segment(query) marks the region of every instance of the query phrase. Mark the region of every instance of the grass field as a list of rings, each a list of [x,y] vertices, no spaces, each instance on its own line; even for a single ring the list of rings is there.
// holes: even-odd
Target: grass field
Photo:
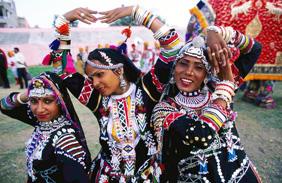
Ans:
[[[240,135],[243,144],[248,155],[256,167],[263,182],[268,183],[278,183],[282,182],[281,142],[282,138],[282,124],[280,123],[282,118],[282,82],[277,82],[275,86],[274,95],[274,99],[277,105],[276,109],[268,109],[257,107],[252,104],[247,103],[242,100],[243,93],[240,90],[235,97],[235,104],[234,108],[239,114],[236,125]],[[22,183],[26,181],[26,174],[27,176],[25,153],[24,154],[25,143],[29,138],[33,130],[33,128],[23,123],[0,114],[0,183]],[[83,126],[92,157],[94,159],[100,148],[98,140],[99,134],[99,127],[93,114],[84,106],[72,97],[76,110]],[[11,82],[11,89],[1,89],[0,98],[7,96],[10,92],[15,91],[21,92],[25,90],[19,90],[19,86],[14,84],[15,82]],[[28,67],[32,77],[45,70],[52,70],[51,67]],[[12,73],[9,70],[9,75],[10,81],[13,81]]]

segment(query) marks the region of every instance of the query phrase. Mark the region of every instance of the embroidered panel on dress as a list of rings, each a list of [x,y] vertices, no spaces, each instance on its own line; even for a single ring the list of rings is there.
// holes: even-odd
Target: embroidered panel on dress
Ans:
[[[87,79],[85,79],[83,88],[82,89],[80,93],[80,96],[78,98],[79,101],[84,105],[88,104],[89,99],[94,88],[92,83],[91,80]]]

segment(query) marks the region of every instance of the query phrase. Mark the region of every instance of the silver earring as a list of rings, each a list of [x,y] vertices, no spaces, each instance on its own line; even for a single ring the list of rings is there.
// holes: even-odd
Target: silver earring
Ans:
[[[202,89],[204,94],[208,94],[207,93],[209,89],[207,85],[208,81],[208,77],[206,76],[204,80],[204,85],[203,89]]]
[[[120,86],[124,92],[126,90],[127,84],[125,80],[124,79],[122,74],[118,74],[120,75],[118,76],[120,80]]]
[[[169,81],[170,84],[175,84],[176,83],[174,77],[174,73],[172,73],[172,75]]]

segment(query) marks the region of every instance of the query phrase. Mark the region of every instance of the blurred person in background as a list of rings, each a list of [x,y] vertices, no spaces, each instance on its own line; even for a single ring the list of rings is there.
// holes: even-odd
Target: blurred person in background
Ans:
[[[129,53],[128,56],[129,58],[138,69],[141,69],[140,61],[141,59],[142,53],[136,49],[136,45],[134,44],[131,45],[132,49]]]
[[[5,53],[1,48],[0,51],[0,76],[2,80],[3,86],[1,87],[6,88],[10,88],[10,86],[7,74],[8,65],[8,61]]]
[[[84,63],[81,59],[80,55],[78,53],[77,58],[77,59],[75,63],[75,67],[76,71],[80,73],[80,74],[84,76],[84,70],[83,69]]]
[[[153,53],[151,49],[149,49],[149,44],[146,40],[143,44],[144,45],[144,49],[142,55],[142,60],[143,64],[142,69],[142,75],[144,75],[148,72],[149,72],[152,66],[153,60]]]
[[[153,66],[156,62],[158,58],[159,54],[161,50],[160,49],[160,45],[158,41],[155,41],[154,45],[155,43],[155,47],[152,49],[153,53],[153,62],[152,64]]]
[[[13,52],[13,51],[8,51],[8,62],[11,68],[12,73],[13,72],[15,80],[16,80],[16,84],[19,85],[19,83],[17,69],[15,62],[16,62],[15,60],[15,56]]]
[[[23,89],[25,84],[25,88],[27,88],[28,84],[28,80],[27,75],[25,59],[24,55],[21,53],[20,52],[19,48],[15,47],[14,49],[15,57],[15,64],[17,68],[18,78],[20,85],[20,89]],[[24,85],[22,80],[22,79],[24,80]]]

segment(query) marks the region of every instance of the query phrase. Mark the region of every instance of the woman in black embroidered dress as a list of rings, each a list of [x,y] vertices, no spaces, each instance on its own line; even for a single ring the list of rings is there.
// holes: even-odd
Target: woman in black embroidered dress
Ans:
[[[103,16],[99,19],[103,22],[110,23],[120,18],[131,15],[138,23],[143,25],[150,29],[154,34],[154,38],[160,41],[162,49],[157,62],[153,68],[144,77],[140,78],[141,71],[134,66],[128,57],[121,53],[119,49],[117,50],[109,48],[96,49],[89,54],[88,59],[85,64],[85,72],[88,78],[85,78],[78,73],[71,74],[74,68],[66,62],[66,57],[69,53],[70,32],[69,27],[72,21],[79,20],[85,23],[95,22],[97,19],[92,15],[98,12],[83,8],[78,8],[59,17],[56,21],[56,39],[51,46],[55,51],[50,54],[54,70],[60,75],[67,87],[80,102],[88,107],[94,114],[98,120],[100,127],[100,143],[102,147],[101,151],[93,162],[89,172],[89,176],[92,182],[150,182],[155,181],[160,182],[159,178],[162,171],[162,167],[156,159],[156,144],[153,135],[153,130],[149,123],[151,112],[154,106],[160,98],[165,85],[168,81],[171,68],[175,57],[182,45],[180,40],[174,29],[171,29],[166,26],[147,10],[140,6],[136,6],[120,8],[101,13]],[[54,45],[58,38],[62,43],[56,46]],[[51,63],[49,59],[43,61],[49,64]]]
[[[181,47],[179,39],[174,29],[170,29],[161,22],[152,14],[147,20],[147,27],[156,32],[163,27],[163,29],[156,37],[164,48],[165,55],[162,55],[154,68],[145,76],[141,79],[141,71],[135,67],[131,60],[118,50],[109,48],[97,49],[89,53],[88,59],[85,65],[85,72],[88,78],[85,78],[78,73],[70,74],[73,69],[71,65],[58,63],[65,63],[64,56],[69,54],[69,23],[76,20],[82,21],[85,23],[95,22],[96,18],[92,14],[97,13],[85,8],[78,8],[59,17],[56,21],[56,33],[57,37],[61,42],[57,51],[51,53],[52,57],[46,56],[44,62],[49,64],[52,58],[54,71],[60,74],[67,87],[80,102],[88,107],[94,114],[98,120],[100,127],[100,143],[102,147],[100,152],[93,162],[89,172],[89,176],[92,182],[150,182],[154,180],[159,181],[159,177],[162,171],[155,157],[156,153],[156,145],[153,136],[153,131],[148,122],[150,118],[153,107],[160,98],[164,83],[168,83],[168,74],[173,63],[169,61],[174,59],[175,53]],[[137,6],[133,7],[119,8],[108,12],[104,12],[104,20],[109,22],[128,15],[129,17],[134,8],[134,13],[139,16],[143,12],[148,11],[141,7]],[[119,13],[113,19],[105,18],[112,13]],[[56,39],[51,48],[55,45]]]
[[[91,163],[90,155],[81,126],[66,89],[61,80],[56,74],[47,72],[41,74],[34,78],[28,88],[28,92],[22,93],[12,93],[1,101],[1,112],[6,115],[24,122],[35,127],[30,139],[26,144],[26,153],[28,174],[28,178],[27,182],[84,182],[90,182],[87,176],[87,172]]]
[[[239,138],[235,125],[235,120],[236,114],[230,107],[235,91],[256,62],[261,52],[261,44],[234,30],[230,27],[226,28],[213,26],[206,29],[209,37],[209,33],[222,35],[224,39],[232,48],[234,57],[230,60],[225,60],[225,63],[219,62],[219,70],[216,77],[212,74],[210,64],[206,61],[207,56],[211,60],[215,59],[216,53],[212,52],[210,48],[206,48],[203,38],[199,36],[193,39],[193,42],[188,42],[180,51],[176,59],[174,70],[171,75],[170,84],[164,93],[164,101],[156,105],[153,111],[152,120],[154,124],[155,134],[158,140],[158,158],[165,166],[165,173],[163,174],[162,181],[177,182],[261,182],[252,163],[244,151]],[[226,51],[224,48],[219,50],[219,56]]]

